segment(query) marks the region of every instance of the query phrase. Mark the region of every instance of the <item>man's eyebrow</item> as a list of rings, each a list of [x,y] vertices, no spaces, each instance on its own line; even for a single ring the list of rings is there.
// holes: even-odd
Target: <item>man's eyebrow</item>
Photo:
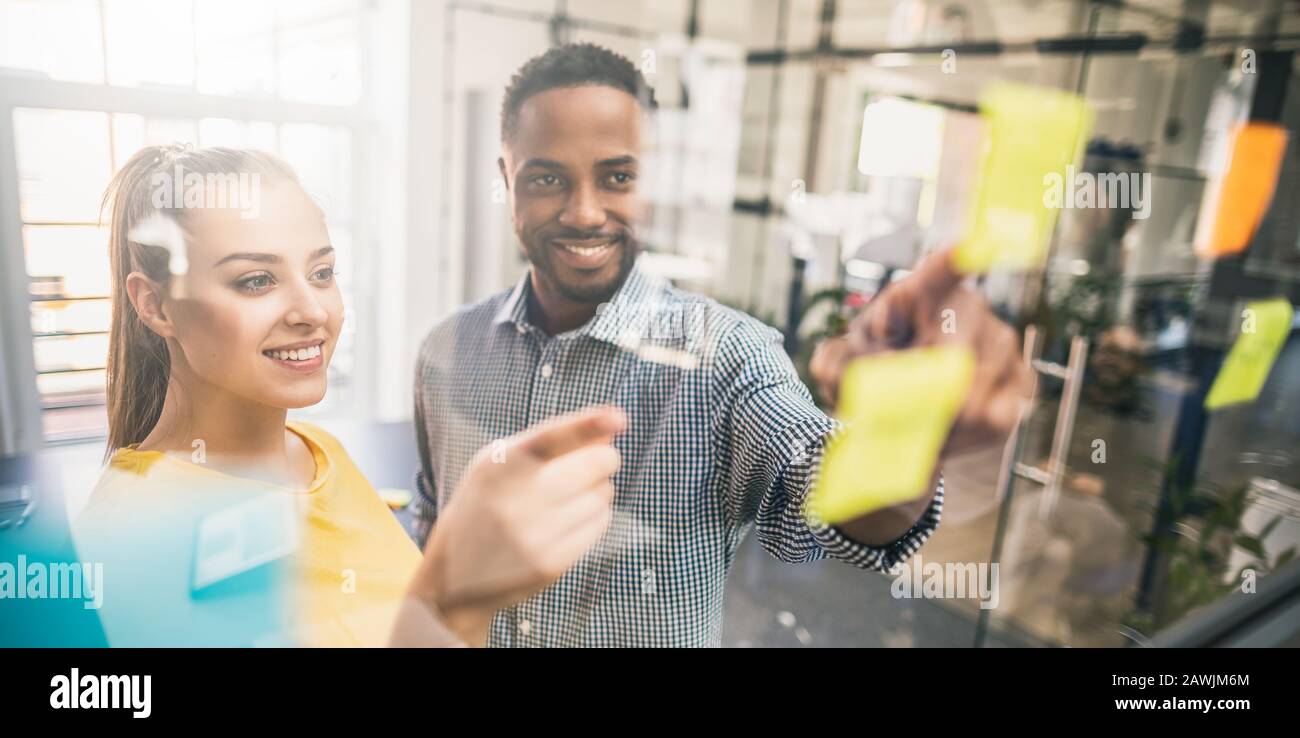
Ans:
[[[541,158],[531,158],[525,161],[522,168],[528,168],[533,167],[556,170],[566,170],[565,165],[557,161]]]
[[[249,261],[272,264],[282,263],[283,259],[279,256],[274,254],[255,252],[241,252],[228,255],[219,260],[214,266],[218,266],[231,261]],[[335,250],[331,244],[315,250],[309,258],[314,259],[322,257],[331,253]]]
[[[597,166],[602,167],[616,167],[637,164],[638,161],[636,157],[631,155],[622,155],[624,156],[615,157],[601,160],[597,162]]]

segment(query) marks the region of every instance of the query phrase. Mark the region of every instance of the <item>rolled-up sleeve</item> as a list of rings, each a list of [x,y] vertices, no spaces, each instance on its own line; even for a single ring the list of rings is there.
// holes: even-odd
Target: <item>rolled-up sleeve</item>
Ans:
[[[727,510],[734,525],[753,524],[762,547],[775,557],[786,562],[806,562],[831,557],[866,570],[889,572],[913,555],[937,528],[943,507],[944,487],[941,477],[930,505],[906,533],[886,545],[876,546],[859,543],[835,528],[807,516],[806,505],[810,490],[814,489],[826,445],[839,425],[819,410],[781,347],[779,332],[757,325],[742,322],[720,341],[712,393],[717,452],[727,471]]]

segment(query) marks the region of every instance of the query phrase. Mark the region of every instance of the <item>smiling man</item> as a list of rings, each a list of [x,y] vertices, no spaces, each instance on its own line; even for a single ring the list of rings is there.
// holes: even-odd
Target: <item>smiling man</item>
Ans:
[[[503,102],[500,170],[508,188],[517,238],[532,267],[513,289],[462,309],[433,330],[420,350],[415,389],[416,424],[421,458],[416,506],[424,538],[477,450],[570,409],[614,403],[627,413],[628,429],[614,440],[624,461],[616,476],[613,521],[602,541],[550,588],[495,617],[488,640],[494,646],[719,646],[725,579],[743,537],[753,529],[765,549],[783,561],[798,562],[834,557],[869,570],[886,571],[916,551],[938,524],[944,493],[937,468],[917,500],[834,526],[808,523],[803,509],[826,443],[837,424],[818,410],[782,348],[780,334],[742,313],[653,279],[639,268],[636,229],[645,206],[637,191],[644,124],[655,104],[652,91],[630,61],[598,46],[583,44],[557,47],[525,64],[513,78]],[[829,393],[851,357],[927,342],[964,340],[975,349],[978,366],[973,395],[947,442],[953,450],[1000,442],[1014,422],[1023,388],[1012,332],[958,283],[943,257],[930,260],[857,323],[854,334],[819,353],[816,370]],[[937,334],[939,305],[961,304],[963,335]]]

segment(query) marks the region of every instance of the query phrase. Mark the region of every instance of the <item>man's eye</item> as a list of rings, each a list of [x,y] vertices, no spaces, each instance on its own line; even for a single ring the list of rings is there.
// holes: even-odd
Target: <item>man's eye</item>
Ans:
[[[635,175],[629,172],[616,172],[610,175],[610,178],[615,184],[622,185],[630,184],[635,179]]]
[[[240,280],[236,284],[239,289],[248,292],[260,292],[270,288],[275,283],[270,274],[259,274],[251,275]]]
[[[546,187],[552,186],[558,183],[559,179],[554,175],[547,174],[545,175],[539,175],[532,180],[535,185]]]

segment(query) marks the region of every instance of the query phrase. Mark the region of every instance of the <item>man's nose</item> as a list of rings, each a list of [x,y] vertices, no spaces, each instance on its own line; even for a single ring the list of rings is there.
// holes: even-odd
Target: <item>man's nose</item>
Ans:
[[[584,185],[574,189],[565,206],[559,220],[562,225],[578,230],[588,231],[597,229],[603,226],[606,220],[605,210],[594,188],[588,185]]]

